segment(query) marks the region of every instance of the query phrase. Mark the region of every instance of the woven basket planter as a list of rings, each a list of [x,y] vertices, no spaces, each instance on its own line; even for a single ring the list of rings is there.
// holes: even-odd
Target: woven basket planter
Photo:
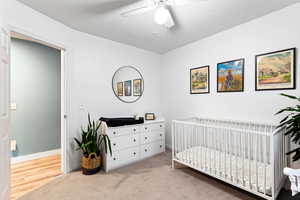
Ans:
[[[96,155],[96,153],[91,153],[88,158],[83,156],[82,159],[82,170],[83,174],[87,175],[91,175],[96,173],[100,170],[101,164],[101,157]]]

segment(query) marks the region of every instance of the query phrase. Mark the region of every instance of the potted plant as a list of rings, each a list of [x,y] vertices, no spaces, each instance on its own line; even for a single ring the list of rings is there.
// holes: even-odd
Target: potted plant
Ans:
[[[298,105],[296,105],[293,107],[288,107],[283,109],[276,113],[276,114],[285,113],[289,113],[280,121],[280,125],[277,127],[281,127],[285,126],[286,127],[286,131],[285,135],[290,135],[293,143],[297,144],[298,146],[300,143],[300,97],[293,96],[285,94],[281,94],[281,95],[297,101]],[[292,159],[294,162],[300,159],[300,147],[297,148],[287,153],[287,155],[289,155],[295,153],[292,158]]]
[[[88,175],[94,174],[98,172],[100,170],[101,166],[101,154],[103,150],[107,153],[109,149],[110,154],[112,154],[110,139],[109,138],[100,127],[102,122],[100,121],[91,121],[89,113],[88,115],[88,124],[86,129],[82,128],[81,129],[82,134],[81,135],[81,139],[74,138],[79,147],[78,150],[81,149],[83,153],[82,160],[82,170],[83,174]]]

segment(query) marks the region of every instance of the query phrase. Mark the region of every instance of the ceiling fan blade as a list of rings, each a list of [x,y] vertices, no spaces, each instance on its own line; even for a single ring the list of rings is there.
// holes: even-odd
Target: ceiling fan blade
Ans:
[[[172,0],[174,1],[174,5],[180,5],[178,6],[182,5],[186,5],[193,4],[202,3],[207,1],[209,0]]]
[[[121,13],[121,16],[126,17],[137,15],[145,13],[150,11],[154,9],[154,7],[148,6],[143,6],[141,7],[135,8],[125,12]]]

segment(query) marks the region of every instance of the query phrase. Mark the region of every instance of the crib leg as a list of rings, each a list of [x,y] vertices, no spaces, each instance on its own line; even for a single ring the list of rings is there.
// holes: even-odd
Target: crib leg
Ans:
[[[190,168],[188,167],[187,166],[177,162],[173,160],[172,159],[172,164],[171,168],[173,169],[177,169]]]
[[[172,163],[171,168],[174,169],[175,165],[174,167],[175,164],[173,159],[172,158]]]

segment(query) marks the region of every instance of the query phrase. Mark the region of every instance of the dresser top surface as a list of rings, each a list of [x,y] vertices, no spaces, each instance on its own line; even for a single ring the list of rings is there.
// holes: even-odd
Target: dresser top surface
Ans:
[[[110,129],[122,128],[129,127],[140,126],[153,124],[158,123],[164,123],[165,121],[165,119],[161,118],[154,120],[145,120],[144,123],[141,124],[129,125],[114,127],[107,127]]]

